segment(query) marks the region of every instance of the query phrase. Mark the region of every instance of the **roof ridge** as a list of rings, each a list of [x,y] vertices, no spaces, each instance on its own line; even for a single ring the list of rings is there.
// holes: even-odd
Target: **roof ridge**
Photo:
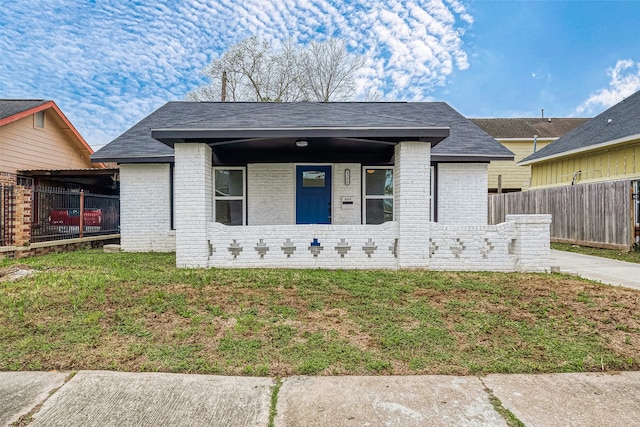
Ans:
[[[405,117],[386,114],[374,113],[368,113],[372,116],[374,116],[394,119],[398,120],[405,121],[412,123],[420,123],[421,121],[417,119],[413,120]],[[333,105],[334,109],[340,110],[344,110],[356,113],[359,112],[351,108],[341,108],[337,106]],[[403,104],[409,105],[409,103],[405,103]],[[364,105],[367,102],[363,102]],[[330,103],[326,103],[324,104],[328,104]]]

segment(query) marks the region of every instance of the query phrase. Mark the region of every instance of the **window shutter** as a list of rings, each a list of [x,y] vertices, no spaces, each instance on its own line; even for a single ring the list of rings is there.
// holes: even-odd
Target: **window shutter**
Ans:
[[[40,111],[35,113],[34,118],[34,127],[39,128],[44,128],[45,122],[45,116],[44,111]]]

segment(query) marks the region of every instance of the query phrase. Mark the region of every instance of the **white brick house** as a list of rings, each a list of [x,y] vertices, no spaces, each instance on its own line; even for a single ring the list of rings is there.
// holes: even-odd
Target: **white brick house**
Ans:
[[[549,216],[512,216],[503,224],[487,227],[487,163],[492,160],[512,160],[513,154],[445,103],[207,103],[173,102],[166,104],[92,156],[93,161],[114,161],[120,164],[121,194],[121,244],[124,251],[175,251],[178,267],[390,268],[408,268],[465,270],[546,271],[549,264]]]

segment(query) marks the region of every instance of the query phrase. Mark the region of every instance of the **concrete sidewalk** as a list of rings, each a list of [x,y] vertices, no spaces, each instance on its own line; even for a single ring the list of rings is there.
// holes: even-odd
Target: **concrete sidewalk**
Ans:
[[[640,290],[640,264],[620,261],[611,259],[574,253],[565,251],[551,250],[551,260],[550,264],[553,272],[554,267],[559,268],[561,273],[574,274],[584,278],[612,285],[623,286]]]
[[[485,377],[427,376],[331,377],[292,377],[283,379],[278,393],[274,426],[507,426],[506,422],[491,403],[494,396],[526,426],[631,426],[640,424],[640,371],[611,374],[489,375]],[[271,378],[235,377],[154,373],[130,373],[99,371],[80,371],[69,380],[70,374],[39,372],[0,372],[0,426],[10,425],[23,415],[32,414],[31,426],[265,426],[269,423],[272,397],[276,392],[276,380]]]

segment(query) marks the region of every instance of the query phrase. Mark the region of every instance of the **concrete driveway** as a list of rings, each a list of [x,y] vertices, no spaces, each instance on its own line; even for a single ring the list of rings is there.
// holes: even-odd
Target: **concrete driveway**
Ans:
[[[612,285],[623,286],[640,290],[640,264],[620,261],[599,257],[580,254],[565,251],[551,250],[551,268],[559,267],[561,273],[574,274],[584,278]]]

